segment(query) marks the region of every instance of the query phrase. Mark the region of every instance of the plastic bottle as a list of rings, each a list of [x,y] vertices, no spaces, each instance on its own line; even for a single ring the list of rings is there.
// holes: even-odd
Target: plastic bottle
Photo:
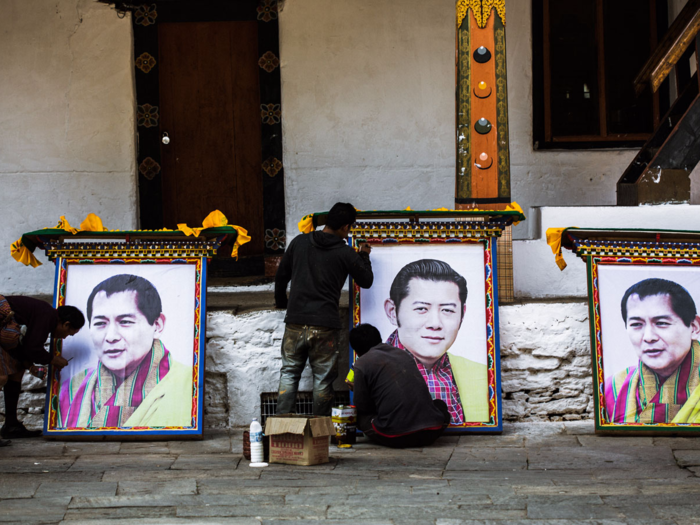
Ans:
[[[251,466],[266,466],[264,462],[264,452],[262,438],[263,440],[262,432],[262,428],[256,417],[253,419],[250,426],[250,442]]]

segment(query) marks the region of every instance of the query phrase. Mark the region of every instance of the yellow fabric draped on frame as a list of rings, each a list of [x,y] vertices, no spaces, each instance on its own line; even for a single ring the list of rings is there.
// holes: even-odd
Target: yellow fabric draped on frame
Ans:
[[[238,234],[232,250],[231,256],[237,259],[238,257],[238,250],[240,246],[250,241],[251,239],[246,229],[235,225],[229,225],[226,216],[218,210],[215,210],[208,215],[204,220],[201,227],[195,228],[191,228],[185,223],[178,224],[178,230],[182,231],[189,236],[199,236],[202,230],[209,228],[228,226],[230,226],[236,230]]]
[[[35,268],[43,264],[38,261],[31,251],[21,242],[21,239],[19,239],[14,243],[12,243],[11,248],[11,256],[17,261],[27,266],[31,266]]]
[[[562,234],[566,228],[547,228],[546,235],[547,242],[555,256],[556,265],[563,271],[567,266],[562,254]]]

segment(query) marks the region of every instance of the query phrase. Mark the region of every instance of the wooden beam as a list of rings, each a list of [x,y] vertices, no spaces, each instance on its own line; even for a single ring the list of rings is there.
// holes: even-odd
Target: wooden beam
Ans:
[[[635,90],[639,95],[649,83],[653,92],[656,92],[700,31],[700,0],[689,0],[672,24],[660,44],[654,51],[634,81]]]

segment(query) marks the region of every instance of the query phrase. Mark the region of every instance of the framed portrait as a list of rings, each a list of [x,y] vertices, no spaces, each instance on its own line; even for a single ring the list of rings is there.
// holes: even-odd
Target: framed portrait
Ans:
[[[55,306],[72,305],[84,312],[86,323],[78,334],[57,344],[53,351],[60,353],[69,363],[63,370],[50,369],[44,433],[49,437],[92,436],[115,436],[122,439],[126,436],[202,437],[205,336],[206,257],[76,257],[56,257]]]
[[[595,418],[597,431],[677,433],[700,432],[700,319],[697,306],[700,302],[700,260],[695,257],[619,256],[588,257],[590,315],[595,395]]]
[[[378,328],[384,342],[405,350],[412,355],[434,399],[442,399],[447,404],[452,420],[448,432],[500,432],[502,428],[500,393],[500,363],[499,356],[496,260],[496,238],[494,233],[474,231],[469,223],[451,222],[390,225],[383,223],[358,223],[351,233],[352,244],[356,247],[365,242],[371,243],[374,283],[370,289],[362,289],[354,283],[351,287],[351,327],[366,322]],[[354,363],[355,355],[351,348],[350,360]]]

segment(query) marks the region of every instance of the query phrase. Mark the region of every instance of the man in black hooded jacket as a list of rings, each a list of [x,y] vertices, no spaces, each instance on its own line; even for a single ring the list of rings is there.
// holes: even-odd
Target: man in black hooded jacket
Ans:
[[[308,358],[313,374],[313,415],[330,416],[334,398],[332,383],[338,375],[337,366],[339,351],[338,338],[342,326],[339,313],[339,300],[343,285],[349,274],[361,288],[369,288],[374,280],[369,255],[371,247],[365,243],[358,252],[347,245],[346,240],[350,230],[356,219],[356,211],[350,203],[336,203],[328,213],[324,230],[298,236],[289,245],[280,263],[275,280],[275,302],[277,307],[288,309],[285,319],[286,327],[281,349],[282,361],[277,408],[277,414],[294,413],[298,383]],[[289,300],[286,291],[287,285],[291,279]]]

